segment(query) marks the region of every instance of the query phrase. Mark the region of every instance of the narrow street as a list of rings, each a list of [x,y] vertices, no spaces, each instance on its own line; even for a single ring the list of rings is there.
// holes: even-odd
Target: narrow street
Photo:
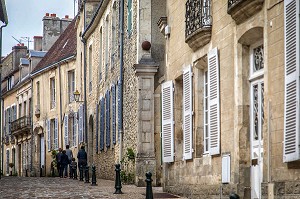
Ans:
[[[122,190],[124,194],[118,195],[113,194],[115,190],[114,187],[114,181],[104,180],[97,180],[97,186],[93,186],[89,183],[81,182],[79,180],[75,180],[67,178],[49,177],[45,177],[41,178],[37,177],[2,177],[0,181],[0,198],[14,199],[21,198],[27,199],[30,198],[57,198],[61,199],[80,198],[92,198],[125,199],[145,199],[145,195],[146,187],[137,187],[133,185],[122,185]],[[154,194],[154,198],[176,198],[168,194],[162,193],[161,188],[154,187],[153,190]]]

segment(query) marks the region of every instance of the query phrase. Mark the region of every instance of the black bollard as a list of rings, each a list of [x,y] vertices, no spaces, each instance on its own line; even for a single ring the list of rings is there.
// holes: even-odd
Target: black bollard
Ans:
[[[90,183],[89,180],[89,166],[86,166],[85,169],[85,183]]]
[[[25,177],[28,177],[28,169],[26,169],[25,172]]]
[[[40,169],[40,177],[42,177],[42,166]]]
[[[93,164],[92,166],[92,184],[90,185],[95,186],[97,186],[96,181],[96,168]]]
[[[152,181],[151,176],[152,178],[152,174],[151,172],[147,172],[146,175],[146,180],[145,180],[147,185],[146,186],[146,199],[153,199],[152,185]]]
[[[231,193],[229,196],[230,199],[240,199],[239,195],[238,195],[235,193]]]
[[[72,168],[73,170],[73,177],[75,178],[72,178],[77,180],[77,166],[76,165]]]
[[[115,184],[115,190],[114,194],[123,194],[121,190],[122,186],[121,187],[121,182],[120,173],[121,169],[120,168],[120,164],[116,164],[115,167],[116,167],[115,169],[116,173]]]
[[[83,181],[83,166],[81,164],[79,169],[80,171],[80,179],[78,180]]]

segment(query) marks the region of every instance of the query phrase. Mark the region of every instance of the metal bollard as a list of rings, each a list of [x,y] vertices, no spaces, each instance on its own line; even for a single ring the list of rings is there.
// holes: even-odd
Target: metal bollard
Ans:
[[[81,164],[79,169],[80,173],[80,179],[78,180],[83,181],[83,166]]]
[[[77,180],[77,166],[75,165],[76,166],[72,167],[73,173],[73,177],[75,178],[72,178]]]
[[[89,166],[86,166],[85,169],[85,183],[90,183],[89,180]]]
[[[25,172],[25,177],[28,177],[28,169],[26,169]]]
[[[145,180],[147,185],[146,186],[146,199],[153,199],[152,185],[152,181],[154,181],[150,178],[152,177],[152,173],[151,172],[147,172],[146,175],[146,180]]]
[[[239,195],[238,195],[235,193],[231,193],[229,196],[230,199],[240,199]]]
[[[40,169],[40,177],[42,177],[42,166]]]
[[[115,190],[114,194],[123,194],[121,190],[122,186],[121,187],[121,182],[120,173],[121,169],[120,168],[120,164],[116,164],[115,167],[116,167],[115,169],[116,173],[115,184]]]
[[[95,186],[97,186],[96,181],[96,168],[93,164],[92,166],[92,184],[90,185]]]

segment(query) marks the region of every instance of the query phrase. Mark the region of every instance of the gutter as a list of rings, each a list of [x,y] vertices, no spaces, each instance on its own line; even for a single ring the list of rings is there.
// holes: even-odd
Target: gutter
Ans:
[[[31,79],[32,78],[40,73],[44,72],[56,66],[57,65],[61,64],[61,63],[69,61],[76,58],[76,55],[72,55],[72,56],[65,58],[59,61],[45,67],[41,69],[30,74]]]
[[[120,80],[119,84],[120,94],[120,123],[119,127],[120,143],[120,147],[119,162],[121,163],[122,158],[123,144],[123,104],[123,72],[124,58],[123,54],[124,44],[124,0],[120,0],[120,7],[121,5],[120,14],[120,36],[121,34],[120,43]]]

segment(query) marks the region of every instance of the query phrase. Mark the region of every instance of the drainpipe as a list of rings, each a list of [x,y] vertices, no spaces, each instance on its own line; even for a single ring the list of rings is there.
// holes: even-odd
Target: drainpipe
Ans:
[[[31,101],[29,105],[30,107],[31,105],[30,112],[31,110],[29,118],[31,127],[30,132],[31,130],[31,150],[30,148],[31,152],[30,167],[30,174],[33,170],[33,156],[34,158],[33,147],[34,140],[33,133],[33,119],[32,121],[33,115],[33,105],[32,107],[33,101],[33,80],[31,77]],[[16,167],[15,165],[14,169]]]
[[[120,36],[121,34],[120,43],[120,80],[119,84],[120,94],[120,123],[119,127],[120,143],[120,148],[119,153],[120,151],[119,157],[119,161],[120,163],[122,159],[123,141],[123,68],[124,62],[123,57],[123,53],[124,43],[123,45],[124,39],[124,0],[120,0],[120,7],[121,5],[120,14]]]
[[[3,135],[2,122],[3,107],[2,98],[2,28],[6,27],[8,25],[8,21],[6,20],[5,24],[0,27],[0,108],[1,106],[0,115],[0,138],[1,154],[1,170],[3,173],[3,150],[4,150],[2,142],[2,137],[3,139],[2,133]],[[0,180],[1,178],[1,173],[0,175]],[[4,8],[5,10],[5,6],[4,4]],[[6,14],[5,11],[4,14]]]
[[[87,69],[86,62],[86,44],[87,46],[86,41],[87,43],[86,39],[82,38],[81,39],[81,40],[84,46],[84,51],[83,55],[84,65],[83,72],[84,70],[84,142],[85,142],[87,147],[86,151],[90,150],[89,149],[88,142],[87,137],[88,139],[87,133],[87,105],[86,82],[86,67]],[[86,0],[83,0],[84,5],[84,32],[86,29]]]
[[[62,96],[61,98],[62,94],[61,79],[61,65],[59,62],[58,66],[59,72],[59,84],[60,96],[59,94],[60,101],[59,99],[60,103],[60,121],[61,123],[60,128],[60,132],[61,136],[60,134],[61,140],[60,138],[61,143],[61,147],[63,150],[63,134],[62,132],[63,128],[63,124],[62,109]]]

